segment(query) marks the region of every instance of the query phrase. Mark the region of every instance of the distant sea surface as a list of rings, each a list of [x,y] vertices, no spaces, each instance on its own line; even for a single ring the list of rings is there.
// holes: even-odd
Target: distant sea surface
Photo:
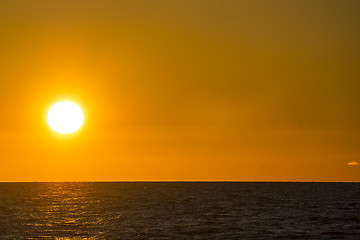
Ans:
[[[238,239],[360,239],[360,183],[263,183],[241,182],[129,182],[99,183],[67,182],[65,183],[0,183],[0,239],[167,239],[202,239],[206,240],[217,239],[221,240]]]

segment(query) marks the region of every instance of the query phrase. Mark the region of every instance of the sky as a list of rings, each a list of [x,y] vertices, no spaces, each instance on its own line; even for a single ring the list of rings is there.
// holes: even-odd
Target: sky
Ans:
[[[334,0],[253,0],[142,1],[92,0],[26,0],[4,1],[0,2],[0,181],[360,181],[360,93],[360,5],[360,1]],[[51,130],[46,121],[46,113],[52,105],[63,100],[72,101],[81,107],[85,116],[84,126],[75,134],[61,135]]]

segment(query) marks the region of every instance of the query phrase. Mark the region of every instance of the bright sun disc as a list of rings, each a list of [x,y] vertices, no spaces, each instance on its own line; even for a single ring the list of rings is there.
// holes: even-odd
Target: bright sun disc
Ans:
[[[75,104],[71,102],[63,101],[65,102],[60,102],[52,106],[48,112],[47,116],[47,120],[50,128],[59,133],[66,134],[72,133],[78,130],[81,126],[83,122],[84,117],[80,107]]]

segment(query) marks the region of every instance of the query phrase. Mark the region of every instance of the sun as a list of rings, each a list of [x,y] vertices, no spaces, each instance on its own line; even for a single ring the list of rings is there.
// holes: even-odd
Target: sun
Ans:
[[[47,116],[47,120],[50,128],[56,132],[63,134],[68,134],[72,133],[76,131],[80,128],[83,123],[84,118],[83,113],[79,106],[71,102],[65,101],[54,104],[49,110]]]

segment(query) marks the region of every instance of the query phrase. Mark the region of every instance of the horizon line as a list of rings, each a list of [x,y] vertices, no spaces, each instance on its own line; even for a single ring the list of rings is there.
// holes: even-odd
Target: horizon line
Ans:
[[[102,180],[94,181],[90,181],[86,180],[84,181],[0,181],[0,185],[2,183],[360,183],[360,181],[259,181],[251,180],[253,181],[241,180],[130,180],[108,181],[107,180],[101,181]]]

